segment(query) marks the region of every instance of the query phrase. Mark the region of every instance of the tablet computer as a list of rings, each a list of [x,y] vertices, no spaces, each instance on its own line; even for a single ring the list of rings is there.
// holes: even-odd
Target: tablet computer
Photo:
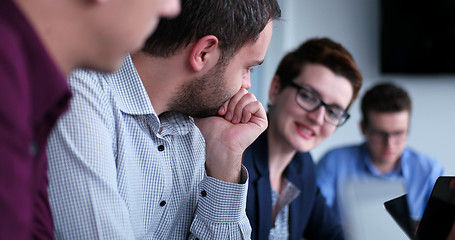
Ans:
[[[421,220],[417,230],[416,239],[421,240],[446,240],[454,224],[455,218],[455,177],[442,176],[437,179]]]
[[[407,203],[406,194],[405,194],[401,196],[385,202],[384,205],[386,209],[395,221],[406,234],[409,238],[410,239],[414,239],[415,235],[415,231],[416,227],[412,220],[411,221],[410,215],[409,208]]]
[[[455,234],[455,177],[451,176],[440,176],[437,180],[434,186],[426,207],[421,220],[418,226],[414,227],[415,225],[410,218],[409,211],[405,195],[399,197],[385,202],[384,205],[389,213],[410,239],[421,240],[448,240],[451,236]],[[417,232],[413,230],[417,228]]]

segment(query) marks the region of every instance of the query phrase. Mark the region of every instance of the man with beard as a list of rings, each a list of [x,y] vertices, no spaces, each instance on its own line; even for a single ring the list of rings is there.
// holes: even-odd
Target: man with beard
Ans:
[[[74,94],[70,112],[59,122],[56,130],[52,133],[48,151],[50,162],[50,202],[56,224],[56,237],[71,239],[185,239],[250,239],[251,229],[245,211],[248,175],[241,162],[243,152],[267,127],[265,109],[249,91],[251,68],[263,62],[272,34],[272,21],[280,17],[280,8],[275,0],[243,0],[239,1],[221,0],[182,0],[182,11],[178,18],[161,21],[154,35],[149,38],[143,50],[126,58],[121,69],[112,75],[83,70],[74,73],[69,81]]]

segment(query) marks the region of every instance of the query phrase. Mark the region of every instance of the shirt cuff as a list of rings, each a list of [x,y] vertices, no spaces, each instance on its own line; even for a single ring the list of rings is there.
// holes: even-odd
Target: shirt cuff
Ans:
[[[205,175],[204,178],[199,187],[199,197],[198,206],[196,214],[200,217],[208,221],[221,223],[234,222],[241,222],[246,216],[246,200],[248,188],[248,173],[245,167],[242,164],[241,177],[241,184],[225,182],[212,177]]]

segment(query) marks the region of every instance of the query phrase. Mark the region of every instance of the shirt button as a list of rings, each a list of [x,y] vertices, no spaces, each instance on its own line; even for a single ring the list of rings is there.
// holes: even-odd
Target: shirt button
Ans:
[[[160,206],[163,206],[161,207],[165,206],[166,202],[166,200],[165,202],[164,200],[160,202]]]
[[[159,145],[158,147],[158,151],[164,151],[164,145]]]
[[[201,193],[201,194],[204,198],[207,194],[205,190],[202,190]]]

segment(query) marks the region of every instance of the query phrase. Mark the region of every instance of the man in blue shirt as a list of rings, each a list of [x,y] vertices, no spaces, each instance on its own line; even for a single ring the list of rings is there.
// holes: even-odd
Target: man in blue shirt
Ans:
[[[355,181],[396,180],[403,181],[407,192],[407,199],[411,217],[415,222],[421,218],[436,179],[443,173],[443,169],[436,159],[415,151],[406,145],[409,129],[411,109],[411,100],[405,90],[391,83],[381,83],[368,90],[361,101],[362,119],[360,126],[366,141],[360,145],[346,146],[334,149],[325,154],[317,164],[317,182],[326,199],[326,203],[333,208],[336,214],[340,217],[339,195],[346,181]]]

